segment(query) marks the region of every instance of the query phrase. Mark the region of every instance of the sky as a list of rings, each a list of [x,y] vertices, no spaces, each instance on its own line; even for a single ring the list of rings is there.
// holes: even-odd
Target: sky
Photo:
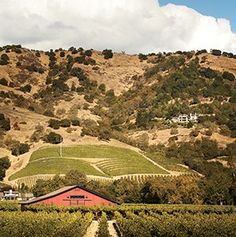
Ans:
[[[194,9],[205,15],[212,16],[219,18],[225,18],[229,20],[230,20],[232,28],[233,31],[236,32],[236,5],[236,1],[234,0],[225,0],[227,1],[219,0],[159,0],[161,6],[166,4],[171,3],[178,5],[184,5]]]
[[[236,34],[234,30],[236,16],[231,12],[236,9],[235,4],[236,0],[175,0],[171,1],[163,0],[72,0],[42,0],[38,1],[26,0],[0,0],[0,45],[13,44],[19,44],[29,48],[47,50],[51,48],[69,48],[70,46],[96,49],[101,50],[108,48],[118,52],[124,51],[129,54],[184,50],[185,51],[201,49],[218,49],[225,51],[236,53]]]

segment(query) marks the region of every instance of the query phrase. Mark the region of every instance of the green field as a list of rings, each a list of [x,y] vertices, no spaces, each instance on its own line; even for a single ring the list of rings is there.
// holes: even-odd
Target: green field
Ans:
[[[70,169],[75,169],[87,175],[106,176],[114,176],[132,174],[167,174],[166,171],[154,165],[140,154],[132,150],[110,146],[102,145],[78,145],[80,146],[67,147],[63,147],[62,152],[62,157],[60,157],[59,147],[49,147],[41,148],[33,153],[27,166],[10,177],[10,181],[22,177],[43,174],[66,174]]]
[[[169,170],[181,172],[192,172],[189,169],[182,166],[179,164],[182,164],[182,161],[176,158],[172,158],[170,159],[166,158],[163,154],[156,152],[146,152],[145,155],[160,165]]]

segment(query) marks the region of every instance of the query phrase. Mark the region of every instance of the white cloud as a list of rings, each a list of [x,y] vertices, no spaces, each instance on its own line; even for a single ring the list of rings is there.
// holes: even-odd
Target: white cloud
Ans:
[[[230,22],[224,19],[216,19],[212,17],[204,16],[190,8],[170,4],[166,6],[160,7],[157,1],[153,0],[42,0],[38,1],[26,0],[0,0],[0,45],[15,43],[19,43],[27,47],[43,49],[56,48],[62,47],[67,48],[71,46],[99,49],[111,48],[117,51],[125,51],[131,53],[184,50],[216,48],[236,53],[236,35],[231,31]]]

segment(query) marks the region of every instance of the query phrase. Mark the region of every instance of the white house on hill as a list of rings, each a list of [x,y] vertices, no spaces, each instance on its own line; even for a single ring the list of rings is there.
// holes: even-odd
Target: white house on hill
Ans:
[[[177,123],[190,123],[188,122],[197,123],[199,118],[199,117],[196,113],[194,114],[190,113],[189,115],[187,114],[182,114],[177,117],[173,117],[171,120],[172,122]]]

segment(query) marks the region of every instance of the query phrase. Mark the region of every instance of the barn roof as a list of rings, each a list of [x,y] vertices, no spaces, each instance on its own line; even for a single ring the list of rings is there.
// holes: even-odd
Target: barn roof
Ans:
[[[71,186],[66,186],[61,188],[57,190],[42,196],[23,202],[20,203],[23,204],[23,205],[36,203],[36,202],[44,200],[49,198],[54,197],[58,195],[66,192],[76,188],[79,188],[83,190],[93,194],[109,201],[114,203],[118,204],[117,202],[104,195],[97,192],[89,189],[85,187],[78,185],[75,185]]]

